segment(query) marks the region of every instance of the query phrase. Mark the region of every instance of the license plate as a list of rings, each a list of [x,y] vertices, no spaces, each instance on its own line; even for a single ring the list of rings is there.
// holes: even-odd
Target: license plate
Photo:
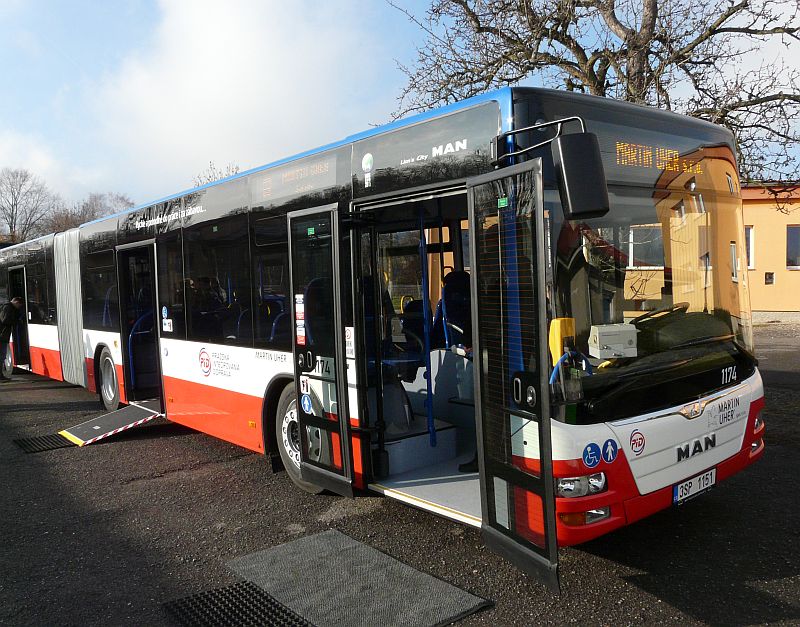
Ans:
[[[716,483],[716,469],[714,468],[673,486],[673,503],[681,503],[711,488]]]

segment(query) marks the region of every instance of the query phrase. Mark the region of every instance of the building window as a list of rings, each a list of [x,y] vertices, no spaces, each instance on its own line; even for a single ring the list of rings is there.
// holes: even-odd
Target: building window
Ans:
[[[700,258],[701,269],[704,275],[704,287],[707,288],[711,287],[712,283],[712,277],[713,277],[710,253],[706,252]]]
[[[661,225],[631,225],[629,233],[629,249],[628,268],[647,269],[664,269],[664,246]]]
[[[683,200],[682,200],[672,207],[673,217],[682,225],[685,221],[686,208]]]
[[[787,268],[794,269],[800,269],[800,225],[789,225],[787,228]]]
[[[745,238],[747,261],[747,268],[751,270],[755,268],[754,255],[754,231],[753,226],[745,226]]]
[[[731,277],[733,282],[738,282],[739,262],[737,252],[737,247],[736,242],[731,241],[730,244],[730,251],[731,273]]]

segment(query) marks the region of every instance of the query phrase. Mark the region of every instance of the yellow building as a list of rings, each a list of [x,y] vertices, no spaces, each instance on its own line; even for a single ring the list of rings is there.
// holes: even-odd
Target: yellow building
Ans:
[[[742,186],[742,196],[745,227],[751,308],[755,312],[800,312],[800,185],[794,189],[774,186],[752,185]]]

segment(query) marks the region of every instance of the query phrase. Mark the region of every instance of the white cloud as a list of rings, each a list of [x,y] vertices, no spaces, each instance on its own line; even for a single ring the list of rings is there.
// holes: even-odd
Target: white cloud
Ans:
[[[161,3],[163,16],[152,40],[127,57],[116,72],[96,84],[90,97],[97,127],[94,139],[106,152],[107,187],[134,193],[136,201],[144,201],[183,189],[212,160],[220,166],[233,161],[245,169],[344,137],[388,116],[401,79],[398,75],[393,89],[375,89],[375,84],[386,85],[386,72],[396,72],[389,43],[376,41],[368,22],[373,14],[368,0],[359,3],[325,2],[217,2],[178,0]]]
[[[43,139],[34,135],[5,130],[0,130],[0,163],[4,167],[27,169],[46,183],[51,190],[66,195],[68,200],[74,200],[102,186],[101,173],[95,170],[69,164],[59,159],[51,146]]]

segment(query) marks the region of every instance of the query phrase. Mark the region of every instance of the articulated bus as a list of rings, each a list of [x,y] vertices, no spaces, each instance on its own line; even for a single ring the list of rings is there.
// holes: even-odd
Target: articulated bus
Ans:
[[[303,490],[347,495],[370,490],[481,529],[488,547],[557,588],[557,547],[582,543],[694,497],[757,460],[764,452],[763,387],[753,354],[741,202],[733,137],[727,130],[699,120],[611,100],[535,88],[506,88],[349,137],[342,141],[0,252],[0,296],[25,298],[25,311],[4,369],[14,366],[96,391],[107,411],[149,399],[167,419],[266,455]]]

